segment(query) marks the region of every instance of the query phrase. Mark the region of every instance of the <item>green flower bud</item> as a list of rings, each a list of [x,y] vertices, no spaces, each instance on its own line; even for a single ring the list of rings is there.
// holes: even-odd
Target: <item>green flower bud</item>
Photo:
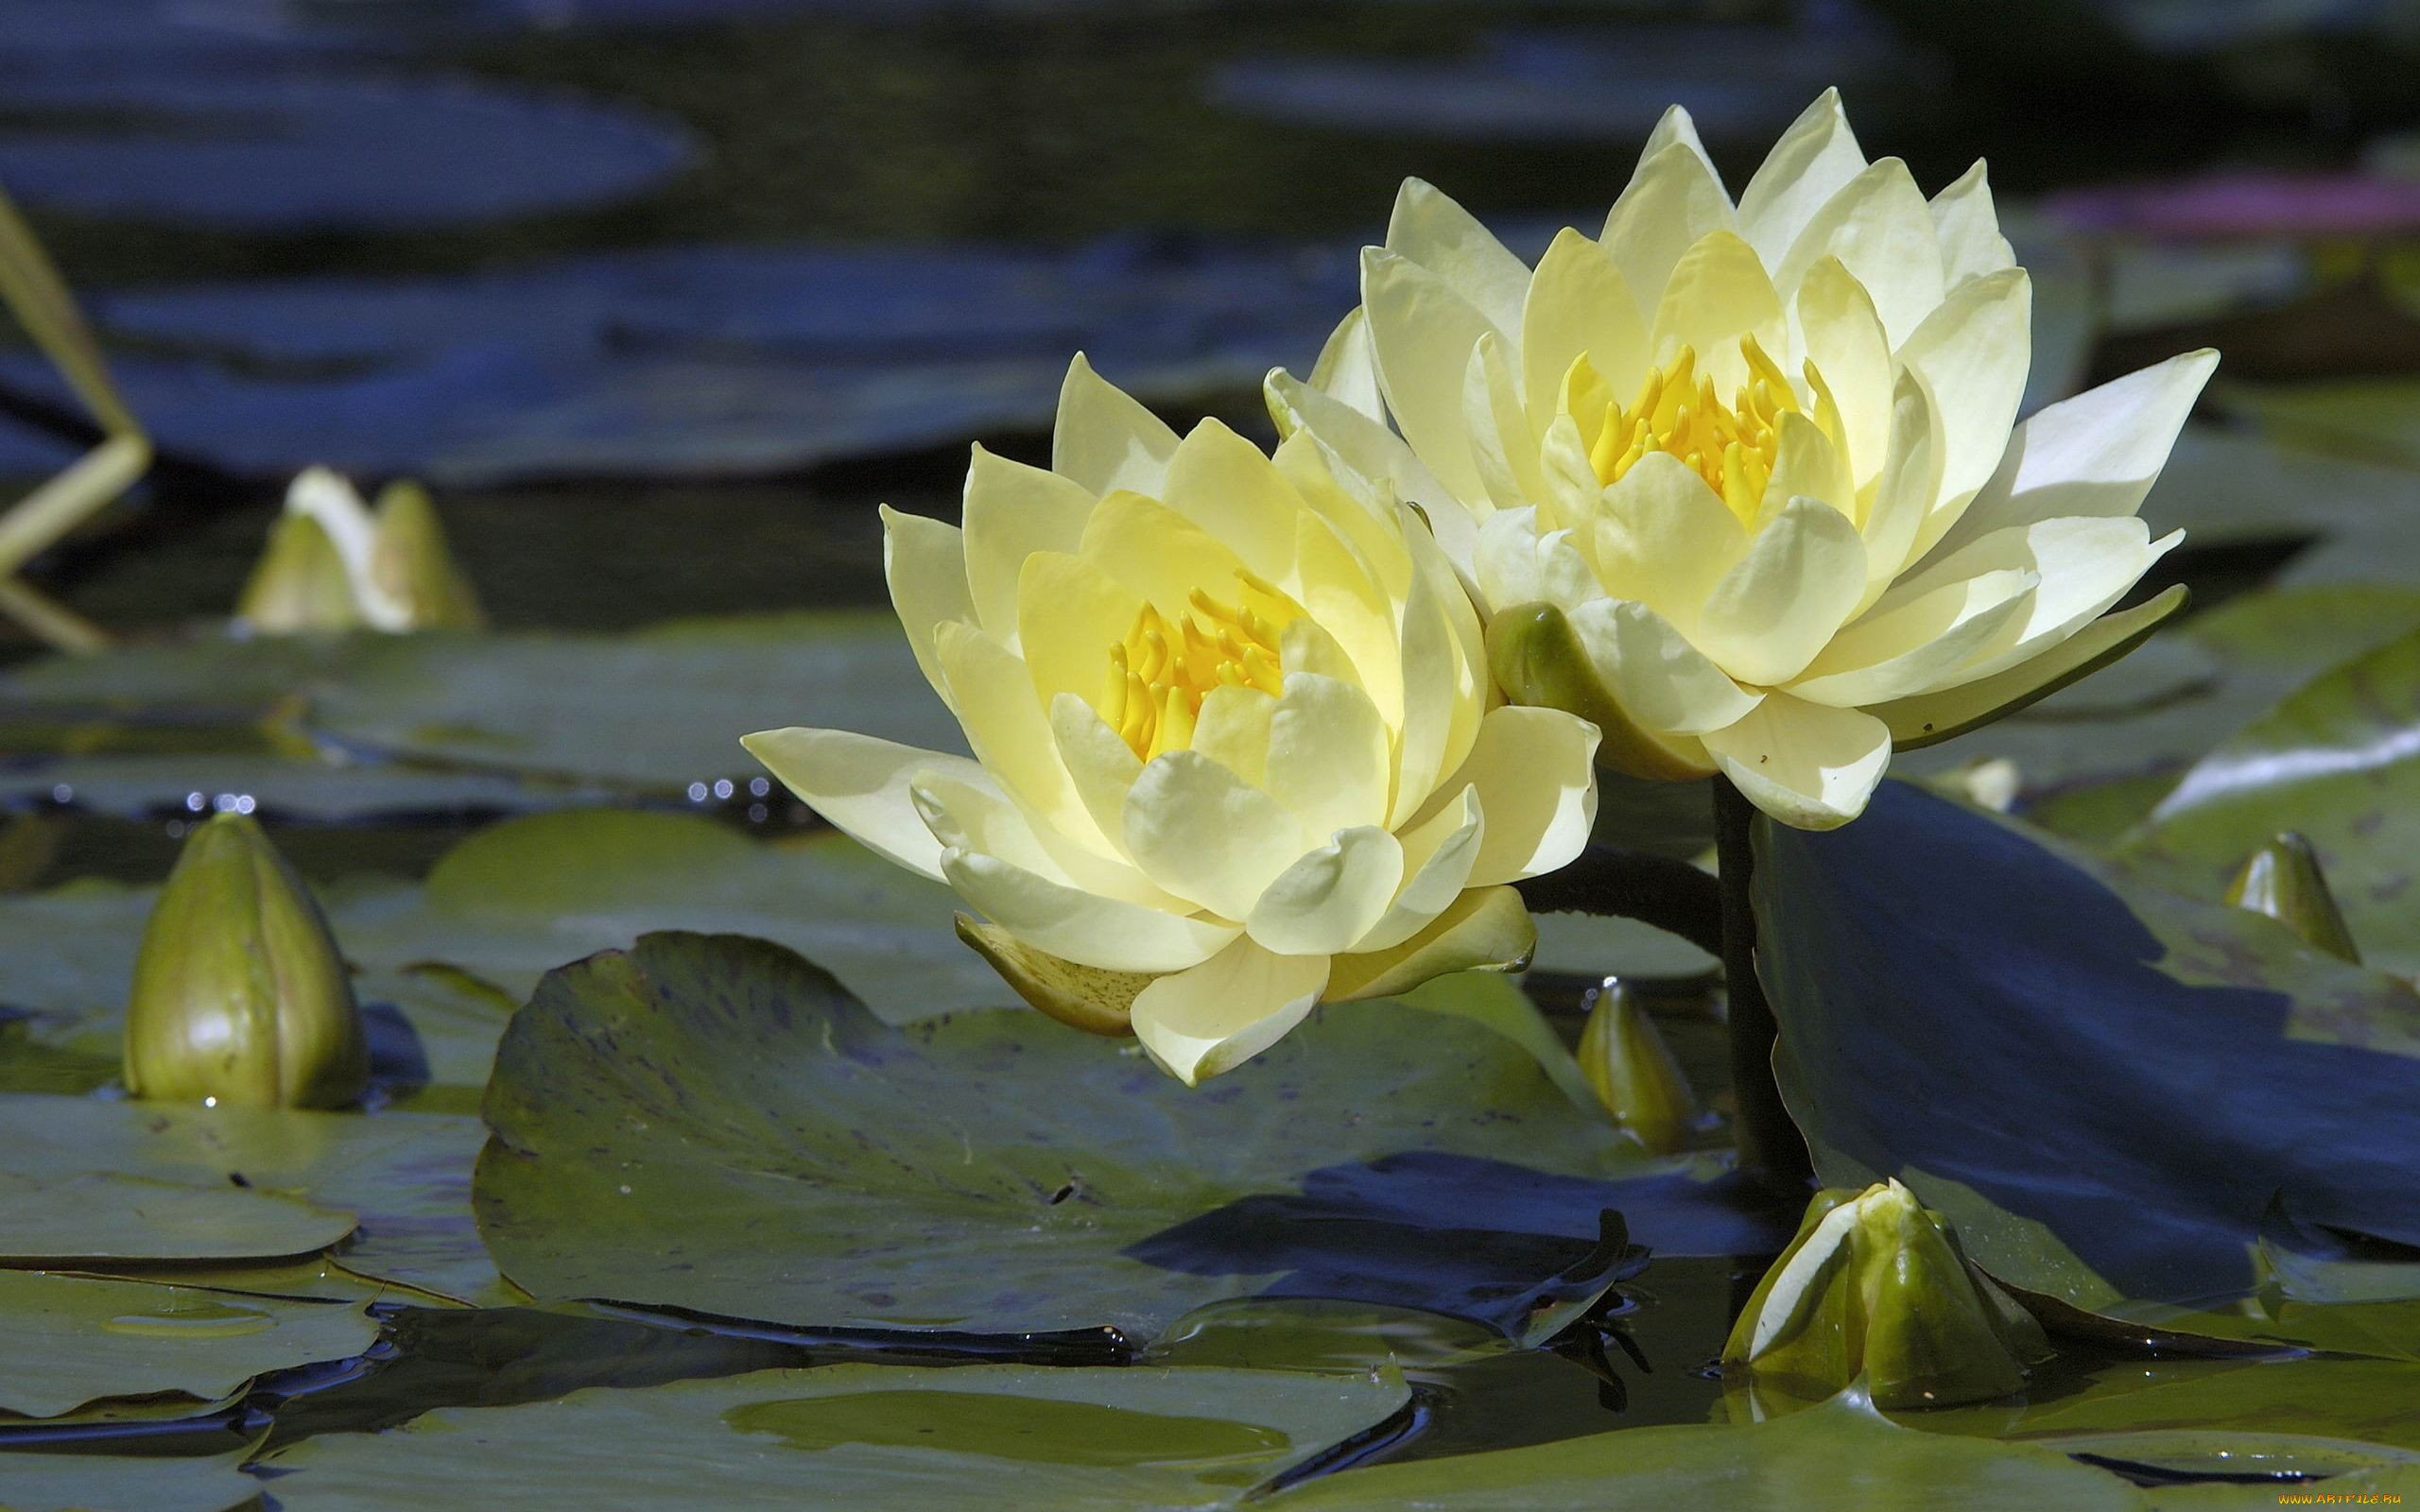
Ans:
[[[1966,1261],[1945,1219],[1924,1208],[1894,1179],[1858,1194],[1831,1188],[1813,1198],[1795,1239],[1756,1288],[1725,1345],[1723,1363],[1799,1396],[1828,1397],[1863,1376],[1872,1400],[1882,1408],[1909,1408],[1988,1400],[2021,1389],[2030,1365],[2050,1353],[2036,1321]]]
[[[1628,776],[1661,781],[1692,781],[1708,776],[1713,767],[1682,752],[1632,720],[1598,674],[1579,636],[1562,610],[1552,604],[1533,602],[1498,612],[1486,627],[1486,644],[1493,674],[1512,703],[1563,710],[1597,724],[1602,738],[1596,756],[1598,765]]]
[[[1650,1151],[1663,1155],[1682,1148],[1699,1113],[1693,1091],[1666,1042],[1629,988],[1617,978],[1608,977],[1595,993],[1576,1053],[1582,1072],[1612,1116]]]
[[[474,591],[455,562],[436,509],[424,490],[413,482],[391,483],[380,493],[369,573],[375,589],[399,607],[407,628],[484,628],[485,615]]]
[[[317,519],[290,512],[281,517],[239,599],[235,618],[254,630],[266,634],[339,632],[359,627],[365,622],[345,562],[334,541]]]
[[[2228,888],[2225,898],[2227,903],[2275,918],[2309,945],[2358,965],[2360,953],[2323,873],[2312,847],[2299,833],[2282,833],[2248,859]]]
[[[310,891],[249,816],[223,813],[195,828],[147,924],[138,954],[125,1027],[125,1077],[135,1096],[168,1101],[212,1100],[241,1107],[337,1108],[357,1101],[368,1082],[368,1044],[343,961]]]

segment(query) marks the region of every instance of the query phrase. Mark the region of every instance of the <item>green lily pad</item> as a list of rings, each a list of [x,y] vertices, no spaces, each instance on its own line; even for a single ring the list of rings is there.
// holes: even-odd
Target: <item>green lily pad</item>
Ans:
[[[389,1434],[320,1436],[272,1456],[279,1504],[292,1512],[458,1504],[502,1512],[580,1503],[630,1512],[802,1503],[870,1512],[944,1512],[1013,1506],[1046,1512],[1236,1506],[1254,1486],[1389,1418],[1409,1400],[1400,1380],[1370,1371],[1345,1377],[1247,1370],[837,1365],[807,1370],[776,1370],[635,1390],[581,1390],[551,1404],[436,1411]]]
[[[299,1255],[336,1245],[354,1230],[354,1216],[273,1193],[196,1186],[94,1167],[72,1152],[37,1144],[30,1148],[11,1143],[11,1170],[0,1174],[0,1265],[254,1259]],[[0,1106],[1,1123],[25,1103],[12,1096]],[[30,1101],[63,1106],[72,1100],[42,1097]]]
[[[432,958],[469,968],[519,1000],[547,969],[598,950],[627,945],[652,929],[743,930],[790,946],[823,963],[875,1011],[895,1022],[1014,1000],[986,962],[954,938],[955,896],[947,887],[890,865],[837,832],[763,843],[700,816],[664,813],[588,810],[512,819],[477,833],[439,860],[417,907],[337,906],[335,923],[348,950],[390,962]]]
[[[2093,1312],[2130,1300],[2195,1305],[2256,1289],[2255,1244],[2279,1223],[2420,1246],[2420,997],[2407,984],[2311,950],[2271,919],[2134,885],[2110,868],[2032,831],[1894,782],[1856,824],[1821,835],[1760,825],[1755,889],[1763,970],[1782,1032],[1776,1061],[1786,1096],[1827,1184],[1858,1186],[1893,1173],[1954,1222],[1969,1253],[1996,1278]]]
[[[2181,889],[2215,899],[2246,858],[2281,830],[2298,831],[2312,842],[2365,961],[2404,973],[2420,972],[2420,914],[2413,910],[2414,856],[2420,854],[2420,633],[2390,642],[2318,677],[2197,763],[2121,849],[2121,856]]]
[[[837,725],[930,748],[962,750],[964,737],[915,666],[908,642],[889,611],[850,611],[685,621],[619,637],[530,633],[472,637],[433,634],[392,639],[312,696],[309,728],[346,745],[411,761],[610,782],[640,791],[680,793],[694,782],[764,775],[736,743],[750,730],[788,724]]]
[[[892,614],[857,610],[689,619],[621,635],[427,633],[326,638],[211,638],[43,659],[0,674],[0,745],[29,755],[0,779],[0,795],[44,796],[62,784],[84,805],[121,815],[173,808],[191,791],[249,794],[272,814],[329,819],[430,811],[547,808],[596,800],[601,791],[678,798],[693,783],[764,775],[736,743],[749,730],[790,723],[839,725],[937,749],[962,750],[963,735],[921,675]],[[286,732],[281,743],[261,732],[265,721]]]
[[[231,1512],[257,1504],[263,1484],[241,1470],[245,1452],[204,1458],[107,1456],[91,1453],[12,1452],[0,1452],[0,1512]]]
[[[1600,1236],[1600,1212],[1620,1208],[1647,1244],[1665,1230],[1752,1249],[1771,1215],[1738,1213],[1727,1184],[1692,1179],[1685,1163],[1649,1161],[1548,1077],[1533,1056],[1481,1023],[1397,1003],[1329,1007],[1247,1066],[1197,1091],[1162,1075],[1130,1043],[1084,1037],[1025,1010],[981,1010],[894,1029],[877,1021],[820,969],[764,940],[667,934],[551,972],[506,1034],[486,1108],[494,1137],[481,1157],[475,1196],[484,1235],[507,1276],[540,1298],[592,1298],[801,1325],[1015,1332],[1107,1325],[1149,1334],[1198,1305],[1237,1296],[1309,1296],[1457,1313],[1515,1334],[1552,1331],[1603,1292],[1624,1264],[1619,1236]]]
[[[467,1090],[482,1087],[508,1016],[550,967],[666,927],[745,928],[813,954],[885,1018],[899,1021],[1013,1000],[986,963],[954,937],[955,897],[946,887],[902,870],[832,831],[764,842],[695,814],[582,810],[512,819],[474,833],[439,860],[424,887],[382,878],[352,878],[320,890],[341,951],[360,973],[355,995],[374,1011],[391,1007],[409,1028],[401,1067],[382,1063],[381,1077]],[[0,1091],[79,1092],[115,1081],[133,954],[157,890],[87,879],[41,893],[0,895]]]
[[[2117,1476],[2047,1450],[1920,1431],[1892,1423],[1852,1392],[1775,1420],[1746,1425],[1651,1427],[1601,1434],[1531,1447],[1350,1469],[1296,1486],[1262,1502],[1272,1512],[1375,1512],[1416,1506],[1424,1512],[1597,1512],[1609,1507],[1706,1506],[1747,1512],[1880,1512],[1952,1506],[1962,1512],[2138,1512],[2148,1504],[2140,1489]]]
[[[2406,1452],[2385,1457],[2402,1458],[2420,1451],[2420,1424],[2410,1405],[2420,1399],[2420,1363],[2319,1357],[2294,1360],[2132,1360],[2097,1368],[2078,1389],[2048,1395],[2016,1410],[1946,1409],[1921,1415],[1921,1426],[2031,1439],[2153,1432],[2192,1433],[2219,1448],[2285,1435]]]
[[[199,1403],[224,1399],[265,1371],[358,1355],[376,1338],[379,1327],[357,1307],[321,1302],[282,1300],[199,1289],[21,1272],[0,1272],[0,1409],[32,1418],[52,1418],[106,1398],[176,1394]]]
[[[40,1225],[90,1270],[102,1260],[113,1270],[132,1263],[287,1256],[327,1247],[354,1235],[338,1259],[351,1271],[448,1300],[479,1304],[511,1299],[487,1258],[469,1213],[467,1183],[482,1130],[475,1118],[418,1114],[364,1115],[222,1108],[21,1094],[0,1097],[0,1137],[31,1193],[9,1204],[9,1227]]]

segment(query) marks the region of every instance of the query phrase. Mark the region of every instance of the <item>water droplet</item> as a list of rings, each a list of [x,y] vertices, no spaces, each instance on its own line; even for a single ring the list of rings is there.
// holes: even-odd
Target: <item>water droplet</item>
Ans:
[[[708,796],[708,787],[703,782],[694,782],[687,786],[687,797],[693,802],[704,802]]]
[[[729,780],[725,779],[717,781],[713,785],[713,796],[717,799],[728,799],[733,796],[735,789],[734,783]]]
[[[51,791],[51,796],[54,801],[62,804],[70,802],[75,795],[71,784],[60,783],[55,785]]]
[[[769,794],[770,784],[768,779],[760,777],[750,781],[749,791],[752,797],[763,798]]]
[[[185,806],[190,812],[198,814],[203,812],[208,805],[208,801],[204,794],[195,791],[188,794],[185,800]]]

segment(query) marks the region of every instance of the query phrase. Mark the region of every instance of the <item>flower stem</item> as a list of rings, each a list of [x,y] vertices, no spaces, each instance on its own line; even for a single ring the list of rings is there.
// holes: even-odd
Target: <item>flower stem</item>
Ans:
[[[1741,1172],[1780,1188],[1805,1187],[1812,1174],[1804,1141],[1782,1102],[1771,1061],[1777,1035],[1776,1022],[1755,968],[1756,922],[1752,902],[1754,806],[1726,777],[1718,774],[1712,780],[1722,922],[1721,936],[1735,1102],[1734,1129]]]

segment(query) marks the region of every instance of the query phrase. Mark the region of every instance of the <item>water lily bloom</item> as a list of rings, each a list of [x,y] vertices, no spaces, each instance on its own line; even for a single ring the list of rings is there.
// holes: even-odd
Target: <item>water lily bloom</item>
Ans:
[[[125,1026],[124,1071],[130,1091],[149,1100],[217,1101],[240,1107],[338,1108],[360,1098],[369,1076],[368,1042],[348,971],[309,889],[250,816],[225,812],[194,828],[146,925],[136,960]]]
[[[434,628],[480,628],[485,619],[475,593],[453,559],[433,504],[419,485],[397,481],[382,490],[374,511],[345,478],[322,467],[299,473],[289,488],[283,512],[239,601],[236,618],[261,633],[336,632],[366,627],[389,632]]]
[[[1190,1084],[1270,1045],[1319,1002],[1393,994],[1447,971],[1523,962],[1535,935],[1511,882],[1563,865],[1582,849],[1594,813],[1596,729],[1573,714],[1494,700],[1479,624],[1449,563],[1418,516],[1299,435],[1270,456],[1213,420],[1182,438],[1077,358],[1063,388],[1049,470],[975,451],[959,526],[884,509],[890,595],[922,669],[963,728],[973,761],[836,730],[787,729],[747,736],[747,747],[825,818],[896,863],[947,883],[988,922],[961,919],[961,932],[1034,1006],[1083,1028],[1136,1035],[1153,1059]]]
[[[1599,237],[1564,229],[1531,269],[1437,189],[1408,181],[1382,246],[1364,252],[1361,305],[1340,328],[1308,383],[1272,373],[1268,395],[1282,429],[1308,428],[1355,467],[1425,507],[1487,615],[1492,662],[1510,697],[1582,711],[1604,729],[1604,763],[1633,776],[1685,781],[1720,771],[1774,818],[1826,829],[1858,815],[1895,747],[1929,744],[2033,699],[2135,644],[2183,601],[2181,588],[2133,610],[2103,616],[2180,536],[2153,540],[2135,513],[2216,359],[2192,352],[2053,405],[2014,426],[2030,357],[2030,284],[2000,232],[1981,163],[1928,201],[1900,160],[1867,162],[1830,92],[1786,132],[1734,203],[1679,108],[1655,130]]]

